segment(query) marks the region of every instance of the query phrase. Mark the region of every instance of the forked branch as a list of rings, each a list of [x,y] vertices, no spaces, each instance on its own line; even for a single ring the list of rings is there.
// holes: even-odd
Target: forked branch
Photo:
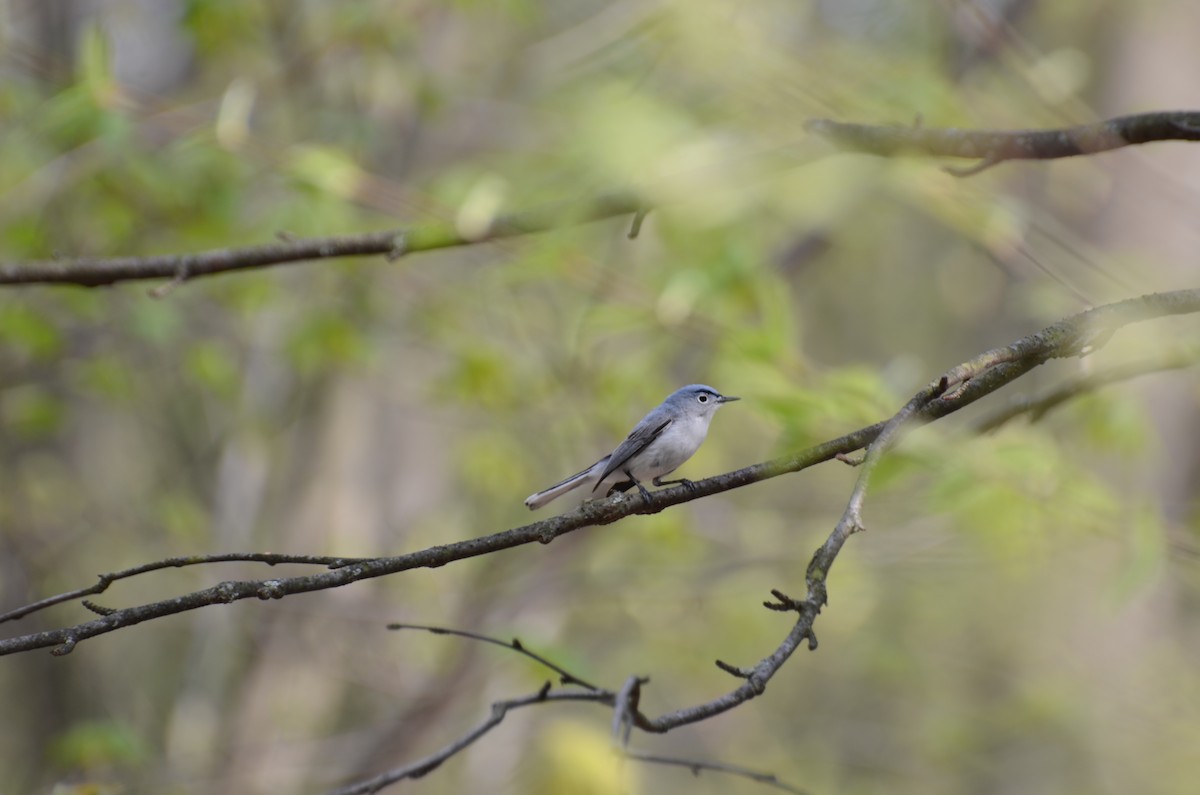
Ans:
[[[329,795],[365,795],[376,792],[403,779],[420,777],[435,769],[448,759],[462,751],[502,722],[507,713],[513,709],[540,704],[585,701],[615,708],[615,735],[617,757],[644,763],[688,768],[695,776],[706,770],[748,779],[782,791],[803,795],[803,791],[780,780],[776,775],[716,761],[685,759],[636,751],[627,748],[629,730],[645,721],[637,709],[637,693],[648,680],[642,677],[630,676],[618,691],[585,684],[582,678],[543,656],[531,651],[518,639],[507,641],[474,632],[433,626],[402,624],[390,624],[389,629],[405,630],[414,629],[444,635],[455,636],[512,650],[535,661],[559,675],[562,683],[584,687],[587,692],[569,691],[562,692],[552,691],[549,681],[535,694],[494,703],[487,718],[424,759],[380,774],[370,779],[337,789]]]

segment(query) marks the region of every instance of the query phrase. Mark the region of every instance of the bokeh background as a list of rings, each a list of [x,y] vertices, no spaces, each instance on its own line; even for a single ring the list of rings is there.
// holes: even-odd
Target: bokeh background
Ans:
[[[1050,163],[1009,164],[960,180],[928,161],[842,155],[802,131],[806,118],[1004,128],[1060,126],[1136,111],[1200,107],[1200,5],[1188,0],[1014,2],[429,1],[329,3],[271,0],[13,0],[0,7],[0,249],[3,260],[181,252],[428,223],[480,224],[497,212],[559,205],[625,187],[658,204],[635,241],[625,219],[412,257],[299,264],[187,283],[156,300],[142,283],[98,290],[34,287],[0,291],[0,608],[92,583],[97,574],[173,555],[235,551],[381,556],[493,532],[530,520],[521,499],[607,452],[643,413],[680,384],[703,381],[745,400],[721,411],[703,450],[679,472],[692,479],[763,460],[887,417],[927,380],[956,363],[1090,305],[1197,283],[1200,148],[1169,143]],[[834,568],[817,652],[797,654],[757,702],[665,737],[634,736],[636,748],[767,769],[813,793],[1192,793],[1200,771],[1200,583],[1196,376],[1186,369],[1086,395],[1044,418],[980,436],[972,425],[1013,397],[1118,363],[1196,349],[1197,320],[1183,317],[1125,331],[1091,360],[1051,365],[969,411],[913,435],[884,465],[866,506],[867,534],[853,537]],[[385,631],[389,620],[438,624],[520,639],[590,680],[615,688],[631,673],[651,676],[641,707],[652,714],[706,700],[736,685],[712,660],[749,665],[775,647],[789,621],[760,607],[770,588],[800,591],[808,558],[840,515],[856,472],[836,463],[535,547],[276,602],[205,609],[89,640],[63,659],[41,652],[0,659],[0,792],[317,793],[413,760],[447,743],[485,715],[491,701],[537,690],[547,674],[514,654],[453,639]],[[614,762],[605,711],[588,705],[529,709],[404,792],[759,792],[750,781]],[[235,579],[301,572],[236,564],[161,572],[116,585],[96,601],[123,607]],[[74,603],[2,627],[6,635],[80,622],[91,615]]]

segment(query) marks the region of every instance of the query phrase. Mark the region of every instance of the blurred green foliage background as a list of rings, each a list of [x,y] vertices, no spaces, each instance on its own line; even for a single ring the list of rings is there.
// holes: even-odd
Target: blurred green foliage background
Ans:
[[[174,555],[241,550],[379,556],[484,534],[530,520],[522,498],[599,457],[671,389],[698,380],[745,399],[721,412],[702,451],[679,472],[693,479],[762,460],[885,418],[937,372],[1089,305],[1194,283],[1200,149],[1175,143],[1059,162],[1009,165],[957,180],[930,162],[840,155],[802,132],[806,118],[1006,128],[1057,126],[1142,110],[1199,106],[1196,3],[977,2],[506,2],[21,1],[0,9],[0,242],[3,260],[183,252],[440,221],[470,228],[504,212],[582,201],[611,189],[636,189],[657,205],[634,241],[626,219],[406,258],[291,265],[186,283],[156,301],[143,286],[0,289],[0,608],[92,583],[96,574]],[[1003,395],[912,436],[882,467],[865,509],[870,532],[852,540],[834,568],[817,653],[799,653],[758,699],[718,719],[662,737],[634,736],[637,748],[761,767],[816,794],[1193,791],[1200,771],[1200,584],[1196,377],[1183,371],[1079,398],[1041,421],[977,436],[971,424],[1009,399]],[[384,631],[389,620],[439,624],[520,639],[587,678],[615,688],[631,673],[651,676],[641,707],[652,714],[709,699],[737,684],[711,661],[751,664],[778,644],[788,620],[759,607],[771,587],[799,592],[808,558],[840,515],[856,472],[837,463],[538,546],[272,603],[203,610],[89,640],[64,659],[38,653],[0,659],[0,792],[321,792],[421,757],[466,731],[493,701],[538,689],[546,674],[514,655],[452,639]],[[605,712],[586,705],[525,710],[406,792],[759,792],[752,782],[614,762]],[[1039,370],[1009,391],[1027,393],[1080,373],[1195,343],[1194,318],[1123,331],[1099,356]],[[268,571],[233,564],[158,573],[116,585],[96,601],[122,607]],[[9,635],[88,619],[73,603],[3,627]]]

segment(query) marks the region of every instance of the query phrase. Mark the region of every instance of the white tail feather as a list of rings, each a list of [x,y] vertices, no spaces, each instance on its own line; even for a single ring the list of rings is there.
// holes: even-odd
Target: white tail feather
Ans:
[[[536,493],[528,497],[525,501],[525,505],[531,510],[535,510],[564,494],[590,481],[590,470],[579,474],[548,489]]]
[[[530,510],[536,510],[560,496],[576,488],[593,482],[595,477],[602,471],[610,456],[606,456],[591,467],[576,474],[542,491],[537,492],[529,496],[524,503]]]

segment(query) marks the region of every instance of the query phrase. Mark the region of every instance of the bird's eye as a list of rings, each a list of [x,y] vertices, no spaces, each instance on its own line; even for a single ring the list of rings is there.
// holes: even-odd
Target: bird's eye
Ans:
[[[697,398],[698,401],[703,404],[708,402],[709,398],[708,394],[700,394]]]

